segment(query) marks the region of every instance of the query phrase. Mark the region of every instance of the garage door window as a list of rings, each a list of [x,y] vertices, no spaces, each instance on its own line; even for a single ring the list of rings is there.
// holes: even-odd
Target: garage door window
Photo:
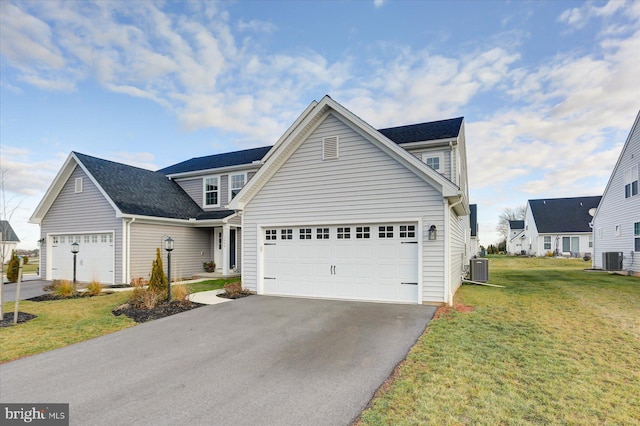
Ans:
[[[337,238],[340,239],[350,239],[350,227],[341,227],[337,228]]]
[[[319,239],[329,239],[329,228],[317,228],[316,238]]]
[[[311,239],[311,229],[309,228],[302,228],[299,230],[300,234],[300,239],[302,240],[307,239]]]
[[[393,238],[393,226],[379,226],[379,238]]]
[[[400,225],[400,229],[399,234],[400,238],[415,238],[415,225]]]
[[[96,235],[92,235],[91,238],[91,243],[97,243],[98,241],[98,236]]]
[[[294,237],[292,236],[293,232],[292,229],[282,229],[281,232],[281,239],[284,240],[290,240]]]
[[[265,231],[265,239],[268,240],[276,240],[277,238],[277,231],[274,229],[269,229]]]
[[[359,239],[369,239],[370,237],[370,227],[366,226],[368,227],[356,227],[356,238]]]

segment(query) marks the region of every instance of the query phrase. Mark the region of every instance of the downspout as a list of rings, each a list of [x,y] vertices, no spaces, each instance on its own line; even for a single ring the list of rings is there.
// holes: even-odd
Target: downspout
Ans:
[[[126,251],[125,264],[126,274],[123,273],[123,280],[125,284],[131,283],[130,270],[130,259],[131,243],[130,245],[131,237],[131,225],[136,219],[135,217],[130,219],[130,221],[126,223]]]
[[[589,222],[589,226],[591,230],[592,240],[592,254],[591,258],[592,262],[592,269],[596,268],[595,262],[596,250],[596,236],[594,233],[594,228],[593,219]]]
[[[446,219],[445,226],[446,233],[445,234],[445,249],[447,253],[447,265],[451,260],[451,241],[450,234],[451,230],[450,221],[453,208],[462,203],[464,199],[461,193],[457,195],[459,195],[459,200],[449,206]],[[450,268],[445,268],[449,271],[447,279],[447,297],[449,306],[453,306],[453,295],[451,283],[451,273]],[[464,270],[464,265],[461,265],[460,271]]]

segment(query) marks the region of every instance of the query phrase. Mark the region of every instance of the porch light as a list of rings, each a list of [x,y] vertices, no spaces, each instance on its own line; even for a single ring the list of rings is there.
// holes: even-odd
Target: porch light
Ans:
[[[436,240],[437,238],[437,230],[435,225],[431,225],[428,231],[428,239],[431,240]]]
[[[174,248],[174,240],[170,237],[168,237],[164,240],[165,244],[165,249],[167,252],[167,275],[168,275],[167,279],[168,283],[167,288],[168,286],[167,295],[167,302],[168,304],[171,300],[171,252]]]

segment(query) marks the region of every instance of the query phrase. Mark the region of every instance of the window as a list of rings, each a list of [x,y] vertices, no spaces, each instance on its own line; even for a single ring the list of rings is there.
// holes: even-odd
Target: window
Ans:
[[[59,242],[62,244],[66,243],[65,242],[65,236],[60,236],[59,238]]]
[[[440,153],[439,154],[433,153],[422,153],[422,161],[427,165],[437,171],[441,173],[443,172],[444,164],[444,155]]]
[[[333,136],[331,137],[327,137],[323,138],[322,143],[322,150],[323,160],[333,159],[337,159],[339,155],[339,141],[338,136]]]
[[[284,240],[292,240],[292,233],[293,235],[292,229],[282,229],[281,232],[281,239]]]
[[[636,252],[640,252],[640,222],[636,222],[635,224],[634,222],[634,251]]]
[[[101,243],[106,243],[107,241],[107,236],[106,234],[102,234],[100,237],[101,239]]]
[[[337,230],[337,238],[340,239],[350,239],[350,227],[338,227]]]
[[[563,237],[562,243],[563,247],[563,252],[577,253],[580,251],[579,248],[579,237]]]
[[[625,198],[627,198],[638,195],[639,191],[639,169],[640,165],[635,165],[625,171]]]
[[[544,236],[544,250],[551,250],[551,236]]]
[[[219,177],[210,177],[204,179],[204,206],[219,206]]]
[[[75,178],[75,193],[82,193],[83,191],[83,178],[81,177],[77,177],[79,178]]]
[[[368,227],[356,227],[356,238],[359,239],[369,239],[370,237],[370,227],[366,226]]]
[[[274,229],[269,229],[265,231],[265,240],[276,240],[277,238],[277,231]]]
[[[84,238],[84,242],[85,244],[89,244],[90,242],[90,237],[89,235],[85,235]]]
[[[96,235],[92,235],[91,238],[91,243],[97,243],[98,241],[98,236]]]
[[[307,239],[311,239],[311,229],[309,228],[303,228],[299,230],[301,240]]]
[[[56,236],[55,236],[51,238],[53,239],[52,240],[53,244],[58,244],[59,242],[59,238]]]
[[[415,236],[415,225],[400,225],[400,227],[399,234],[400,238],[414,238]]]
[[[246,180],[246,176],[243,172],[242,174],[229,175],[229,200],[233,199],[242,188],[244,185]]]
[[[621,226],[619,225],[615,225],[615,236],[620,236],[621,234]]]
[[[329,228],[317,228],[316,238],[319,239],[329,239]]]
[[[393,226],[379,226],[379,238],[393,238]]]
[[[590,235],[589,236],[589,248],[593,248],[593,234],[592,234]]]

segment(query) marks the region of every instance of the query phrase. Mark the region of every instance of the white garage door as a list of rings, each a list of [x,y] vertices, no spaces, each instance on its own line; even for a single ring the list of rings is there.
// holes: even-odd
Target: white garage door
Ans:
[[[72,235],[57,235],[52,237],[52,246],[51,267],[52,279],[73,279],[73,255],[71,251],[71,245],[74,241],[79,243],[79,250],[76,260],[76,280],[82,282],[89,282],[95,280],[102,283],[114,283],[114,277],[113,271],[114,265],[114,246],[112,233],[98,233],[94,234]]]
[[[416,223],[396,223],[392,224],[368,224],[364,225],[267,227],[262,229],[264,241],[264,257],[263,294],[378,301],[413,303],[419,303],[418,290],[418,231]]]

